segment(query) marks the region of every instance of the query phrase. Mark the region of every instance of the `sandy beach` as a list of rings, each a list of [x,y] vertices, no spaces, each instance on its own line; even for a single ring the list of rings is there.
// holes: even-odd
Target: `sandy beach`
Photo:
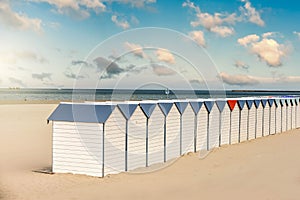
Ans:
[[[200,159],[197,153],[186,155],[177,160],[174,164],[155,172],[139,174],[124,173],[103,178],[66,174],[56,174],[52,175],[33,172],[33,170],[51,167],[51,125],[46,123],[47,118],[58,104],[27,104],[0,104],[0,199],[80,199],[121,199],[125,200],[140,199],[239,199],[299,199],[300,193],[300,130],[295,130],[230,146],[226,146],[216,149],[203,159]]]

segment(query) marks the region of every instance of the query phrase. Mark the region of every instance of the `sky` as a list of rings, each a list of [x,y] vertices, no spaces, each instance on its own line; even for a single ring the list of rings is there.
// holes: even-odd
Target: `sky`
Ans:
[[[300,80],[300,26],[298,20],[300,16],[300,1],[294,0],[184,0],[25,0],[0,0],[0,88],[16,87],[29,88],[141,88],[204,89],[254,89],[299,90]]]

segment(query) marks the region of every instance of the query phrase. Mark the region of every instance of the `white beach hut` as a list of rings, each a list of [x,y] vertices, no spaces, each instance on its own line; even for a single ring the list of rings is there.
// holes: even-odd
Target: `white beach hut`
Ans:
[[[197,142],[197,138],[198,134],[200,131],[200,127],[202,124],[198,116],[200,110],[203,104],[203,102],[195,100],[192,100],[189,102],[193,110],[194,114],[194,140],[193,147],[194,145],[193,149],[195,153],[196,152],[201,149],[199,148],[198,150]]]
[[[275,113],[275,133],[278,134],[276,133],[280,133],[282,132],[281,121],[282,116],[281,115],[282,106],[281,102],[279,98],[275,98],[277,99],[274,99]]]
[[[125,124],[120,112],[115,105],[103,105],[81,104],[61,103],[47,120],[53,121],[53,140],[52,171],[58,173],[67,173],[82,174],[101,177],[111,173],[117,173],[124,170],[124,149],[122,149],[122,145],[118,146],[114,143],[112,146],[111,142],[120,141],[121,144],[124,139],[124,133],[121,126]],[[109,129],[116,126],[114,117],[119,117],[120,121],[117,123],[122,129]],[[111,154],[106,154],[105,148],[109,149],[115,155],[111,158]],[[115,134],[116,134],[114,138],[110,137]]]
[[[207,144],[208,126],[208,113],[206,107],[202,105],[198,113],[197,137],[196,143],[196,147],[197,151],[200,151],[207,150],[208,146]],[[198,100],[201,101],[205,101],[203,100]]]
[[[174,103],[180,114],[180,155],[186,154],[186,153],[195,151],[194,150],[194,145],[193,147],[194,139],[194,115],[193,110],[191,106],[186,99],[185,101],[175,101]]]
[[[262,130],[263,124],[263,106],[261,104],[261,99],[255,99],[254,102],[254,104],[256,108],[256,122],[255,131],[256,129],[255,134],[255,138],[257,138],[262,137],[263,131],[262,133],[263,128]]]
[[[296,116],[296,128],[299,128],[300,126],[300,103],[299,99],[300,101],[299,97],[296,97],[296,105],[297,103],[295,118]]]
[[[125,102],[120,104],[119,102],[118,107],[121,111],[126,119],[125,138],[126,138],[125,145],[125,171],[133,170],[142,167],[146,167],[146,118],[142,110],[138,105],[138,102]]]
[[[173,106],[173,101],[159,101],[158,104],[160,108],[164,115],[164,138],[165,136],[164,143],[164,160],[165,162],[172,159],[176,158],[180,156],[180,115],[176,107],[177,106]]]
[[[281,128],[282,128],[281,132],[283,132],[287,131],[287,107],[286,100],[287,99],[283,98],[279,101],[281,101],[281,106],[282,104],[281,111]]]
[[[265,136],[269,135],[269,123],[270,111],[270,107],[268,103],[268,99],[261,99],[263,109],[262,126],[262,132],[263,136]]]
[[[245,99],[238,99],[237,104],[238,104],[239,112],[239,142],[246,141],[247,139],[247,133],[248,115],[248,110],[245,105],[246,101]]]
[[[256,109],[254,105],[254,100],[252,99],[247,99],[246,101],[246,105],[248,110],[247,117],[247,140],[250,140],[255,139],[255,132],[256,116]]]
[[[291,100],[291,129],[295,129],[296,127],[296,110],[297,104],[296,106],[295,98],[291,98],[290,102]]]
[[[146,166],[148,166],[157,163],[163,163],[164,161],[164,116],[156,101],[152,101],[146,102],[147,101],[142,101],[139,105],[144,113],[146,117]]]
[[[208,116],[207,127],[207,150],[210,150],[214,148],[219,146],[219,111],[213,100],[205,100],[204,102],[205,108],[206,106]]]
[[[276,106],[274,102],[274,99],[270,98],[269,100],[268,98],[269,110],[269,134],[275,134],[276,132]]]
[[[230,123],[230,110],[227,104],[226,100],[216,100],[216,104],[218,108],[219,112],[219,146],[227,144],[229,144]]]
[[[292,112],[292,107],[291,103],[290,98],[287,98],[285,99],[286,103],[286,107],[287,105],[286,110],[286,128],[287,132],[289,130],[291,130],[291,124],[292,114],[291,116]]]
[[[228,98],[227,103],[231,111],[230,114],[230,139],[229,144],[234,144],[239,142],[239,108],[235,105],[237,104],[237,100],[235,99],[229,99]]]

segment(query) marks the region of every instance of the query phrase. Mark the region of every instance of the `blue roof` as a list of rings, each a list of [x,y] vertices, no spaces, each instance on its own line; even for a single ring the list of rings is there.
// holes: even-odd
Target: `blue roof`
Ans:
[[[97,123],[105,123],[107,119],[108,119],[115,107],[115,105],[103,105],[83,104],[60,104],[50,116],[47,121],[57,121],[76,122]]]
[[[251,109],[254,102],[254,100],[248,100],[250,99],[246,100],[246,104],[249,110],[250,109]]]
[[[274,102],[274,99],[268,99],[269,106],[272,107]]]
[[[129,104],[131,103],[125,104],[126,103],[122,104],[118,104],[118,108],[119,108],[123,115],[127,120],[130,119],[130,118],[135,110],[137,106],[137,104]]]
[[[258,108],[261,102],[259,99],[255,99],[257,100],[254,100],[254,104],[256,108]]]
[[[241,100],[240,98],[237,102],[238,104],[238,108],[239,106],[240,110],[242,110],[246,102],[246,100]]]
[[[177,108],[181,115],[182,115],[186,108],[188,104],[188,102],[175,102],[175,104]]]
[[[190,104],[195,114],[199,114],[198,113],[201,108],[203,104],[203,102],[193,101],[191,101]]]
[[[217,99],[216,104],[220,112],[222,112],[227,102],[228,101],[222,100],[218,100]]]
[[[214,104],[214,101],[204,101],[205,106],[208,112],[210,113]]]
[[[169,102],[167,103],[158,103],[159,106],[164,115],[167,116],[171,109],[173,105],[173,103]]]
[[[261,99],[262,104],[263,108],[265,108],[267,104],[268,100],[266,99]]]
[[[153,111],[154,111],[156,104],[157,103],[141,103],[139,104],[143,112],[146,116],[148,118],[150,118]]]

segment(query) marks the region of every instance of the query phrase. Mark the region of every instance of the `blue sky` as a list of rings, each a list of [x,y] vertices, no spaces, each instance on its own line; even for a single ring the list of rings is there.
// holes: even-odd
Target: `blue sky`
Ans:
[[[300,2],[296,0],[261,1],[255,0],[190,0],[186,1],[150,0],[9,0],[1,0],[0,5],[0,87],[55,88],[89,87],[108,88],[136,88],[167,87],[179,89],[186,89],[190,88],[199,89],[223,88],[230,89],[281,89],[298,90],[300,82],[300,27],[297,21],[300,17]]]

